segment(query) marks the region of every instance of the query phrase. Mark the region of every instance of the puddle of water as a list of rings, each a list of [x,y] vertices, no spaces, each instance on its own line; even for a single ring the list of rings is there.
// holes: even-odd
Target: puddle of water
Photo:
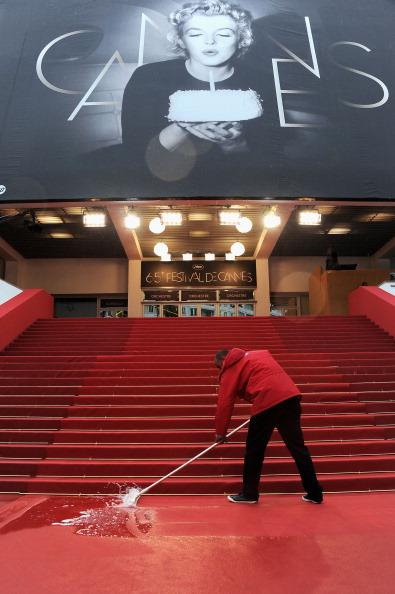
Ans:
[[[76,534],[87,536],[120,536],[139,537],[148,535],[152,527],[153,514],[152,510],[142,508],[138,509],[136,506],[141,490],[140,488],[134,486],[126,489],[125,492],[120,486],[120,493],[119,497],[106,503],[103,507],[87,509],[79,512],[78,516],[64,519],[59,522],[52,522],[53,525],[68,526],[73,526],[77,528]]]
[[[102,508],[84,510],[79,512],[79,516],[64,519],[59,522],[52,522],[52,525],[63,526],[72,526],[76,528],[75,533],[80,535],[89,536],[139,537],[148,535],[152,528],[153,512],[147,509],[127,509],[112,505],[108,505]]]
[[[0,534],[19,530],[37,528],[53,525],[55,526],[74,527],[74,533],[79,535],[86,536],[139,538],[148,536],[153,527],[154,511],[147,508],[137,508],[136,503],[141,490],[135,487],[120,490],[120,496],[108,498],[100,497],[49,497],[23,512],[18,518],[12,520],[0,529]]]

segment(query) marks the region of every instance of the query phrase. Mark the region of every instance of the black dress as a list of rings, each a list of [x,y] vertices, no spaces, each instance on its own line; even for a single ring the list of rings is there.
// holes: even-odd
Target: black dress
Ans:
[[[144,179],[159,195],[173,191],[174,195],[180,195],[211,196],[220,194],[237,195],[237,186],[242,187],[242,193],[245,194],[249,168],[256,171],[256,160],[262,157],[262,137],[266,115],[264,99],[262,102],[264,111],[263,117],[243,122],[243,137],[246,147],[245,152],[225,153],[217,144],[196,138],[192,134],[180,150],[168,151],[159,143],[159,133],[170,124],[167,118],[169,107],[169,97],[178,90],[209,90],[209,83],[198,79],[188,73],[184,60],[177,59],[142,66],[135,71],[125,88],[122,110],[122,130],[124,154],[125,161],[142,183]],[[257,75],[241,63],[234,71],[233,75],[226,80],[216,83],[216,89],[248,90],[253,88],[263,99]]]

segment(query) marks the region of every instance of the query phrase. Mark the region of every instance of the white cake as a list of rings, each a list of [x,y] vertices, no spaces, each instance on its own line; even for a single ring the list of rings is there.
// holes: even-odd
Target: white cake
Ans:
[[[203,122],[216,121],[220,122],[231,121],[241,121],[256,118],[261,116],[263,112],[260,100],[258,94],[253,90],[220,90],[210,91],[200,90],[196,91],[177,91],[169,97],[170,103],[168,117],[169,121],[192,122]]]

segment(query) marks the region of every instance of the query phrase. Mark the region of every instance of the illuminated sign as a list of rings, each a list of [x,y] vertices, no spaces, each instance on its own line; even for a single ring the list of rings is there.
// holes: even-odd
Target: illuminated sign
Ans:
[[[223,287],[256,287],[256,265],[255,261],[246,261],[230,262],[220,261],[196,263],[192,261],[168,262],[142,262],[141,275],[141,285],[143,288],[154,287],[168,288],[183,287],[198,287],[202,288]]]

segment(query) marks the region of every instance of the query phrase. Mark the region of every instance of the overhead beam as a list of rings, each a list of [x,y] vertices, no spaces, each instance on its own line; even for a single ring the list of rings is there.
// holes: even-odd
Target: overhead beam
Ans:
[[[263,230],[258,240],[256,248],[253,256],[255,259],[260,258],[269,258],[277,242],[281,235],[284,228],[288,221],[291,214],[295,207],[294,205],[286,204],[284,205],[277,205],[276,210],[276,214],[280,216],[281,220],[280,226],[274,229],[263,229]]]
[[[133,230],[127,229],[124,224],[124,218],[126,214],[126,209],[125,205],[112,205],[107,207],[108,212],[120,241],[127,256],[128,260],[142,260],[143,256],[136,232]]]
[[[373,253],[373,257],[377,259],[385,257],[386,254],[391,250],[395,248],[395,236],[387,242],[374,254]]]

